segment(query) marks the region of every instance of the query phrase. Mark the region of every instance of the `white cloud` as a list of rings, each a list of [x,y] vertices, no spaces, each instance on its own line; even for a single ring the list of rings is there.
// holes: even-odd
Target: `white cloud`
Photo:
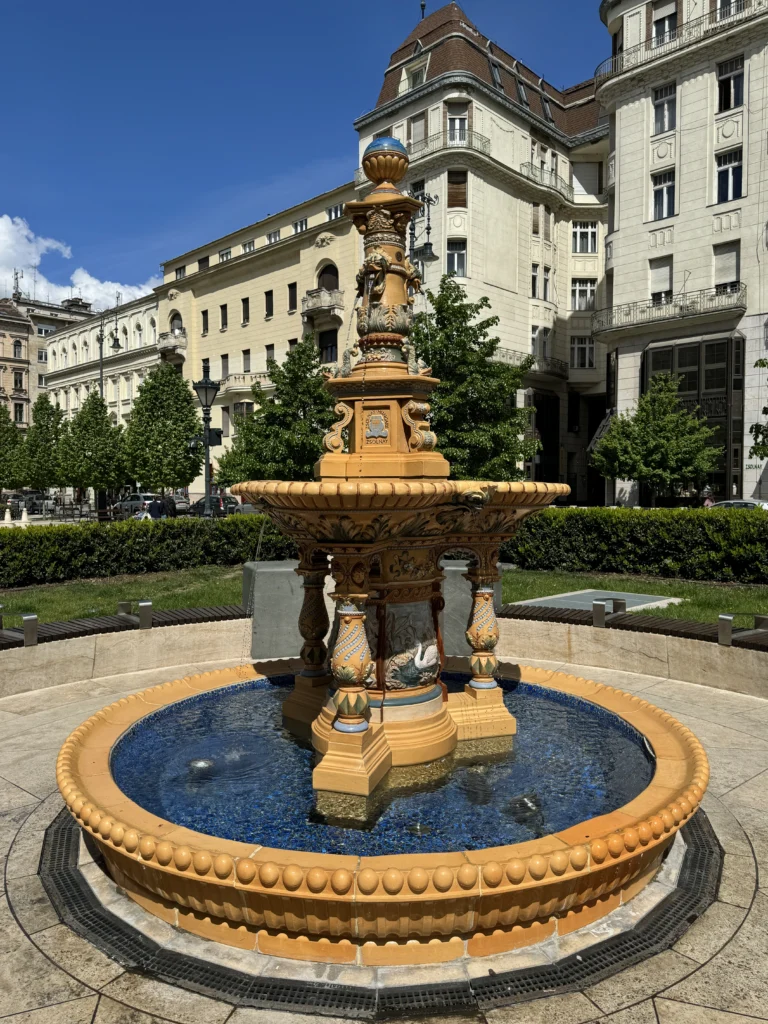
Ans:
[[[24,277],[20,284],[23,292],[32,296],[33,292],[38,299],[60,302],[72,295],[80,295],[84,300],[92,302],[94,309],[109,308],[115,304],[115,292],[120,291],[124,303],[147,294],[162,281],[160,277],[150,277],[146,282],[136,285],[100,280],[80,266],[70,276],[71,285],[59,285],[48,280],[39,268],[43,257],[48,253],[57,253],[68,260],[72,258],[71,248],[61,241],[36,235],[24,219],[3,214],[0,218],[0,290],[10,296],[14,268],[23,271]]]

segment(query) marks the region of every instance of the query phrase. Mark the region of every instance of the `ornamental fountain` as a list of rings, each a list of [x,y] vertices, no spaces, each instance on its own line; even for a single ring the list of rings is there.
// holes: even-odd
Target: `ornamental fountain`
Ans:
[[[87,720],[63,745],[57,768],[58,783],[71,813],[98,844],[109,873],[139,905],[176,926],[220,942],[288,958],[365,965],[431,963],[509,950],[582,928],[629,900],[654,878],[677,832],[699,805],[709,776],[705,754],[692,732],[641,698],[570,675],[499,664],[495,650],[500,635],[493,604],[499,549],[525,518],[569,491],[563,484],[454,481],[429,424],[430,396],[439,383],[416,357],[407,337],[420,278],[406,256],[405,234],[419,202],[396,188],[409,166],[406,150],[394,139],[378,139],[367,148],[362,165],[374,188],[366,199],[346,206],[365,244],[359,277],[358,348],[328,383],[339,419],[326,437],[313,482],[254,481],[233,488],[260,508],[298,544],[304,597],[299,624],[304,643],[294,676],[266,676],[251,665],[181,679],[119,701]],[[472,602],[466,635],[472,652],[465,665],[446,665],[440,630],[442,558],[451,551],[468,555]],[[337,608],[329,642],[324,588],[330,565]]]

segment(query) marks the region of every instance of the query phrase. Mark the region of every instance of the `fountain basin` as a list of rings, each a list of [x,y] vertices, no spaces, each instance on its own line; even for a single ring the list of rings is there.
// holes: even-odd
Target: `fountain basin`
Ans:
[[[652,879],[674,835],[699,804],[708,780],[707,756],[693,734],[671,716],[638,697],[562,673],[522,668],[518,678],[545,690],[582,698],[618,717],[647,739],[656,755],[655,773],[647,788],[619,808],[527,842],[458,851],[346,855],[271,848],[196,832],[145,810],[121,791],[109,770],[112,748],[125,731],[151,712],[198,694],[237,684],[255,676],[250,666],[183,679],[150,689],[105,708],[79,727],[63,745],[57,768],[57,780],[71,813],[99,844],[110,873],[138,903],[166,921],[206,937],[242,947],[300,959],[369,964],[434,962],[500,952],[583,927],[632,897]]]

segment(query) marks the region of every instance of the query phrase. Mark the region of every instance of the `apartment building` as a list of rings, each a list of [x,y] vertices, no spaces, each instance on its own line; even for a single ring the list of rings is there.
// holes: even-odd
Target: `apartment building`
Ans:
[[[125,425],[128,421],[138,389],[146,373],[163,358],[158,336],[158,299],[152,294],[108,310],[90,315],[88,319],[57,331],[48,337],[46,384],[53,402],[61,407],[69,419],[74,416],[89,393],[100,388],[103,379],[103,394],[113,423]]]
[[[766,371],[754,369],[755,360],[768,354],[768,281],[763,271],[768,260],[768,216],[766,212],[768,0],[602,0],[599,13],[611,36],[612,54],[596,71],[596,96],[610,117],[605,299],[593,317],[593,336],[609,352],[608,405],[620,411],[631,409],[656,372],[676,372],[681,378],[681,395],[686,406],[700,407],[725,449],[722,463],[709,480],[717,498],[768,497],[768,471],[764,460],[749,459],[749,426],[760,418],[766,398]],[[645,501],[634,484],[618,481],[614,497],[623,504]]]
[[[34,327],[31,321],[18,307],[12,299],[0,299],[0,401],[5,404],[13,421],[22,430],[26,429],[30,422],[30,375],[37,372],[30,359],[30,348],[33,347]]]
[[[442,274],[454,271],[473,301],[485,294],[499,318],[500,358],[516,364],[533,354],[535,361],[519,400],[536,406],[535,425],[544,447],[529,475],[536,479],[568,481],[578,502],[603,503],[605,483],[587,464],[587,445],[606,415],[605,360],[594,347],[591,318],[594,310],[605,304],[603,280],[607,207],[604,195],[609,131],[596,100],[592,80],[560,91],[479,31],[455,2],[420,21],[391,58],[375,108],[355,121],[361,153],[374,137],[390,133],[408,147],[411,161],[407,187],[416,194],[427,193],[439,200],[431,210],[431,240],[438,262],[424,266],[427,287],[436,287]],[[416,253],[426,239],[426,212],[417,219]],[[367,187],[358,171],[358,188]]]

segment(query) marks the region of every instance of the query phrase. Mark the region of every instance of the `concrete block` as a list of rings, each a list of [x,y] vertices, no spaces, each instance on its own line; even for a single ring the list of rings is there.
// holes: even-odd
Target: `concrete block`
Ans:
[[[297,625],[303,600],[303,582],[295,571],[299,564],[297,560],[245,563],[243,570],[243,606],[252,613],[251,657],[256,660],[283,657],[296,657],[304,642]]]

